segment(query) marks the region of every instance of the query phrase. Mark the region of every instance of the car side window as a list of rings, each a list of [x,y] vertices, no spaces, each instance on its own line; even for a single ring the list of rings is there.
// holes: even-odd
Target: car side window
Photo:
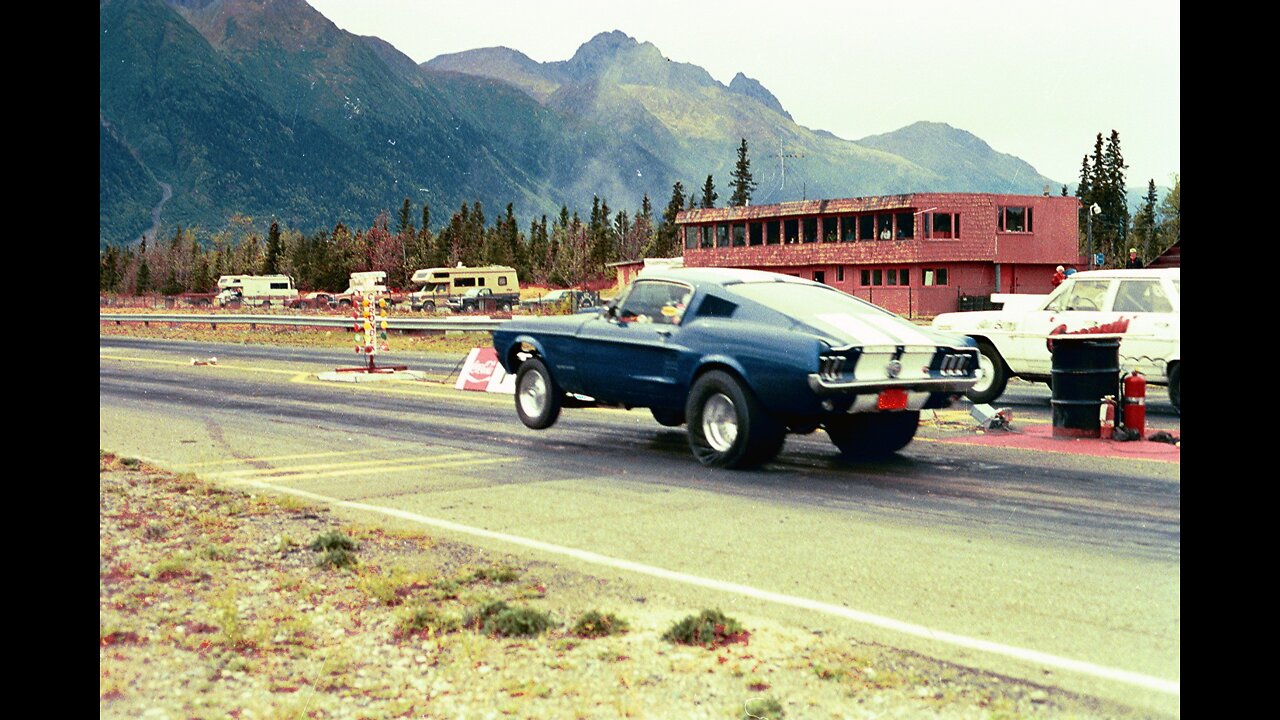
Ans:
[[[1061,293],[1051,302],[1046,306],[1046,310],[1055,312],[1072,311],[1099,311],[1103,309],[1104,303],[1110,284],[1110,280],[1077,280],[1072,282],[1071,286]]]
[[[1158,281],[1144,281],[1122,280],[1119,287],[1113,309],[1118,312],[1140,312],[1163,313],[1172,312],[1172,305]]]
[[[622,322],[669,324],[679,324],[692,293],[692,289],[684,285],[662,281],[637,281],[619,307],[615,316]]]

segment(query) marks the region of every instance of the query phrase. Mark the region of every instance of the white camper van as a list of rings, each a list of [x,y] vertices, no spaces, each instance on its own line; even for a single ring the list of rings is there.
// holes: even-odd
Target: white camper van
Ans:
[[[262,276],[242,275],[234,276],[224,275],[217,281],[221,291],[214,301],[218,306],[223,307],[243,305],[265,307],[270,307],[274,304],[282,306],[289,300],[298,297],[298,292],[289,276],[285,275],[270,275]]]

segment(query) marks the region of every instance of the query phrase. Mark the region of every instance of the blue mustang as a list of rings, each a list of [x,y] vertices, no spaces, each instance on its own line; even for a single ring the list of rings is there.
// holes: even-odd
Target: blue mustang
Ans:
[[[770,272],[725,268],[682,268],[644,272],[617,300],[599,311],[566,316],[517,318],[502,324],[492,337],[502,368],[516,376],[516,411],[526,427],[543,430],[556,422],[562,408],[602,404],[649,408],[659,424],[675,427],[687,423],[690,447],[699,461],[711,467],[747,468],[771,461],[781,449],[787,432],[808,433],[821,426],[845,457],[891,455],[908,444],[916,433],[920,410],[947,407],[977,381],[978,352],[971,339],[922,327],[874,305],[819,283]]]

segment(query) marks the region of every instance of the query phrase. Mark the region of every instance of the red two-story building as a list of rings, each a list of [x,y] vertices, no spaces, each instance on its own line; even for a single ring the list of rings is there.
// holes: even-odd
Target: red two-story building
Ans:
[[[678,214],[685,266],[727,266],[769,270],[823,282],[908,317],[926,317],[959,309],[969,299],[986,299],[993,293],[1048,293],[1056,265],[1075,266],[1081,263],[1078,247],[1079,200],[1075,197],[1011,195],[980,193],[917,193],[888,196],[791,202],[772,205],[687,210]]]

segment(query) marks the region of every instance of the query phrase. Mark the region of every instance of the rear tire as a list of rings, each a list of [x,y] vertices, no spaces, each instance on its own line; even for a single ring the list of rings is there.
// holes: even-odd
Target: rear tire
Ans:
[[[1005,390],[1008,380],[1008,370],[999,352],[990,342],[983,340],[978,340],[979,364],[983,377],[965,395],[975,404],[990,403],[999,397]]]
[[[824,427],[830,438],[845,458],[860,459],[886,457],[895,453],[910,443],[916,433],[919,423],[919,411],[891,411],[889,412],[866,413],[844,416],[826,423]]]
[[[532,358],[522,363],[517,371],[515,401],[517,412],[523,424],[532,429],[544,429],[554,424],[558,418],[562,407],[562,392],[554,381],[543,361],[537,358]]]
[[[735,377],[725,372],[713,370],[699,377],[692,387],[686,405],[689,443],[695,457],[705,466],[733,469],[751,468],[772,460],[780,450],[785,439],[785,428],[765,411],[752,392]]]

